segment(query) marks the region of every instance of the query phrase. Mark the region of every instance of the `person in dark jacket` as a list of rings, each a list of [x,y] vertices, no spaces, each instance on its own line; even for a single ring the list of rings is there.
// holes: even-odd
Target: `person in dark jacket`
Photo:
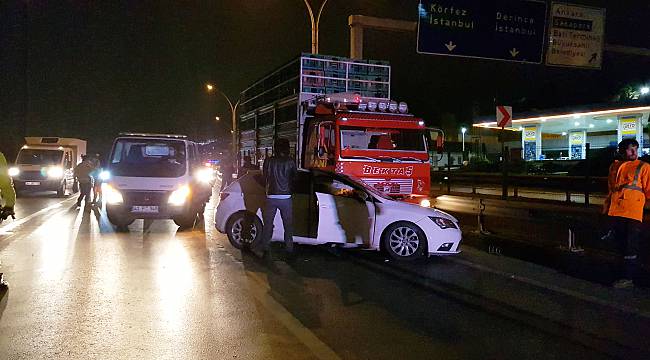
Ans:
[[[274,155],[266,160],[263,165],[263,175],[265,183],[266,193],[266,202],[262,210],[263,224],[262,234],[259,243],[253,244],[252,251],[258,256],[263,257],[268,251],[269,245],[273,232],[273,222],[277,211],[279,210],[282,220],[284,228],[284,236],[285,248],[288,253],[293,253],[293,238],[292,189],[293,180],[297,171],[294,160],[289,155],[290,150],[289,141],[286,139],[277,139],[274,145]]]

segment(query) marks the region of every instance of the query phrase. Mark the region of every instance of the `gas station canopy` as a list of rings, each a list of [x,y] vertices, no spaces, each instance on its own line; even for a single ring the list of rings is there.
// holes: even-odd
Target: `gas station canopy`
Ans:
[[[542,160],[551,158],[568,159],[582,159],[586,156],[585,146],[588,142],[591,148],[602,148],[618,142],[625,138],[635,138],[640,143],[640,147],[644,149],[644,144],[650,145],[644,137],[644,129],[647,125],[650,112],[650,106],[635,104],[635,106],[627,106],[615,107],[604,105],[594,105],[587,109],[567,109],[524,113],[518,116],[515,109],[512,122],[512,127],[505,129],[513,131],[521,131],[522,157],[526,160]],[[473,124],[474,128],[486,128],[499,129],[493,117],[488,119],[484,118]]]

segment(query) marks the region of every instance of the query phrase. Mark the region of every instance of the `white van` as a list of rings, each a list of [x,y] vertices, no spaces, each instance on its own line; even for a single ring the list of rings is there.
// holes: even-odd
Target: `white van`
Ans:
[[[18,193],[29,191],[56,191],[59,197],[65,196],[68,190],[75,192],[73,169],[77,163],[81,162],[81,157],[86,151],[86,141],[78,139],[54,137],[25,137],[26,144],[21,149],[18,154],[14,165],[8,170],[13,179],[15,188]]]
[[[206,203],[210,198],[212,190],[212,170],[204,166],[199,154],[197,144],[180,135],[142,134],[121,134],[115,139],[105,171],[100,176],[103,182],[102,189],[109,221],[119,227],[129,226],[135,219],[173,219],[176,224],[183,228],[191,228],[203,212]]]

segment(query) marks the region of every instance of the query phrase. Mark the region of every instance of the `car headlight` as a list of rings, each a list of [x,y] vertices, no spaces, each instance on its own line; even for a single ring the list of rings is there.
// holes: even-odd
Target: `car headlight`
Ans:
[[[168,200],[168,203],[172,205],[179,206],[183,205],[189,197],[191,192],[189,187],[188,185],[184,185],[182,186],[171,193]]]
[[[429,199],[423,199],[425,200],[421,200],[419,204],[420,206],[429,208],[430,206],[431,208],[431,203]]]
[[[54,166],[56,167],[52,167],[48,168],[47,173],[48,178],[59,179],[57,178],[62,178],[64,174],[64,171],[62,167]]]
[[[102,185],[102,196],[106,201],[106,203],[112,205],[119,204],[123,203],[123,197],[121,193],[116,189],[111,186],[110,184],[105,183],[103,184]]]
[[[212,169],[207,167],[196,171],[195,174],[196,179],[200,182],[207,183],[211,182],[214,178],[214,175]]]
[[[430,216],[429,218],[437,225],[442,229],[446,229],[451,228],[456,229],[458,228],[456,224],[453,221],[446,218],[438,217],[434,217]]]
[[[15,167],[12,167],[8,169],[8,175],[12,177],[18,176],[20,173],[20,172],[19,168]]]
[[[99,175],[99,179],[102,181],[106,181],[110,179],[111,175],[109,171],[103,170],[105,171],[101,171]]]

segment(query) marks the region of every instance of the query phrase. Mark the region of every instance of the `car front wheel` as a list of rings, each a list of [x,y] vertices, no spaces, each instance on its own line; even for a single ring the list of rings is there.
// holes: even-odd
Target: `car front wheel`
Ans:
[[[384,249],[393,259],[410,261],[422,257],[426,252],[426,237],[424,233],[419,227],[412,223],[406,222],[398,222],[389,226],[384,233],[383,240]]]
[[[233,247],[240,249],[246,248],[251,246],[251,244],[257,241],[261,238],[262,228],[262,224],[258,217],[250,213],[244,212],[240,212],[231,216],[226,225],[226,232],[229,240]]]

